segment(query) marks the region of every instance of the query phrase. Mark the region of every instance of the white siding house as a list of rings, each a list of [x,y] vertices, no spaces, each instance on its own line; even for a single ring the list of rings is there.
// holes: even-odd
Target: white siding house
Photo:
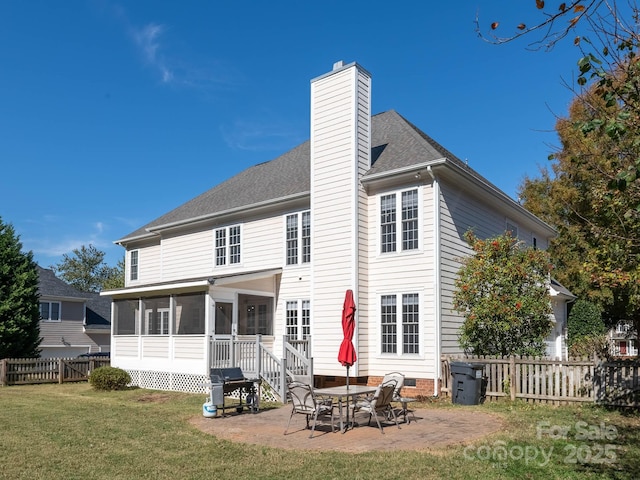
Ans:
[[[139,384],[162,388],[193,390],[207,378],[211,364],[211,339],[260,337],[278,358],[283,355],[285,336],[292,339],[310,338],[315,376],[322,379],[344,380],[345,368],[336,360],[342,336],[340,321],[345,290],[353,290],[357,308],[354,342],[359,359],[349,372],[361,381],[373,381],[391,371],[402,371],[420,395],[438,394],[441,353],[460,353],[457,338],[462,319],[451,309],[453,288],[461,257],[471,252],[462,235],[471,227],[481,238],[513,230],[522,239],[543,249],[556,232],[393,110],[371,115],[371,75],[358,64],[337,62],[333,70],[311,81],[310,140],[273,160],[253,166],[117,241],[127,250],[125,288],[104,293],[113,297],[112,365],[126,369]]]

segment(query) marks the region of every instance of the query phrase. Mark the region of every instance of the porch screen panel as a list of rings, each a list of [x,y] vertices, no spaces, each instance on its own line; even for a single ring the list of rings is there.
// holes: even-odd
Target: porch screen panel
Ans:
[[[168,296],[163,297],[142,298],[143,310],[143,335],[169,335],[169,316],[170,300]]]
[[[273,335],[273,298],[264,296],[239,294],[238,299],[239,304],[238,309],[238,335],[254,335],[258,334],[267,335]]]
[[[136,298],[135,300],[115,300],[113,304],[114,314],[114,335],[135,335],[139,333],[137,318],[138,318],[139,309],[139,302]]]
[[[176,303],[174,318],[173,333],[178,335],[201,334],[205,333],[205,293],[175,295],[175,305]]]

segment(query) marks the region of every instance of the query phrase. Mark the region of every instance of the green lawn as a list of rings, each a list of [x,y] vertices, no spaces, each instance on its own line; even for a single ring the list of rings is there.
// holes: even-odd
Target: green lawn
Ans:
[[[557,407],[522,403],[494,403],[473,407],[502,417],[506,427],[502,433],[470,446],[457,446],[433,453],[405,452],[347,454],[330,452],[292,452],[219,440],[190,426],[186,419],[201,412],[204,396],[167,392],[150,402],[149,390],[134,389],[118,392],[97,392],[85,383],[77,384],[0,387],[0,479],[128,479],[194,479],[233,480],[262,478],[285,479],[541,479],[631,479],[640,476],[640,414],[624,413],[588,406]],[[454,408],[446,400],[420,406],[426,408]]]

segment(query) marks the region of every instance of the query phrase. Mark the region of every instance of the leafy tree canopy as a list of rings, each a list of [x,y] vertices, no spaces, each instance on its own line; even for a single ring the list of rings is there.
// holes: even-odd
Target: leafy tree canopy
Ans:
[[[39,309],[39,295],[38,291],[39,281],[37,267],[31,252],[23,253],[19,238],[10,224],[5,224],[0,217],[0,358],[26,358],[39,356],[39,346],[41,341],[39,327],[40,314]]]
[[[464,258],[455,286],[454,299],[454,309],[464,316],[465,320],[460,330],[459,344],[467,352],[479,355],[543,355],[545,351],[545,340],[552,327],[550,316],[552,312],[548,286],[551,267],[546,252],[526,247],[509,233],[485,240],[478,239],[472,232],[466,232],[465,238],[475,254]]]
[[[62,262],[54,266],[50,267],[58,276],[69,284],[81,291],[86,292],[98,292],[102,289],[123,287],[124,283],[124,260],[121,260],[116,267],[111,267],[104,263],[105,252],[99,250],[92,245],[85,247],[84,245],[79,249],[74,249],[72,257],[64,253]]]

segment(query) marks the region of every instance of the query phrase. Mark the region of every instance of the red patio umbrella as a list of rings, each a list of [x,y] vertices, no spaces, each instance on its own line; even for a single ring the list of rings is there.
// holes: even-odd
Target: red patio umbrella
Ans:
[[[343,339],[340,346],[338,356],[338,361],[347,368],[346,385],[348,389],[349,386],[349,368],[355,363],[357,358],[354,346],[352,340],[355,328],[355,314],[356,308],[353,297],[353,293],[351,289],[347,289],[343,306],[342,319]]]

